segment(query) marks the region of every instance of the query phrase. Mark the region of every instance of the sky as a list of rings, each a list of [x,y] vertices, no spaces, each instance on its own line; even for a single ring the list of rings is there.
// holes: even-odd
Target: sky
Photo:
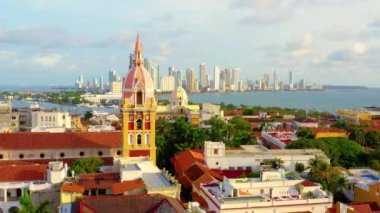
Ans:
[[[265,73],[279,72],[281,80],[287,83],[289,70],[293,70],[295,81],[305,78],[308,84],[360,85],[374,87],[379,87],[380,77],[380,0],[183,0],[179,1],[169,0],[112,0],[104,1],[81,0],[0,0],[0,85],[17,85],[21,86],[40,85],[73,85],[81,73],[87,81],[101,76],[108,82],[108,70],[115,69],[122,77],[128,73],[129,55],[132,51],[138,31],[145,51],[143,56],[160,65],[160,75],[167,75],[169,65],[183,71],[192,66],[198,75],[200,63],[206,63],[208,73],[212,76],[214,65],[223,68],[241,67],[241,79],[257,80],[262,78]]]

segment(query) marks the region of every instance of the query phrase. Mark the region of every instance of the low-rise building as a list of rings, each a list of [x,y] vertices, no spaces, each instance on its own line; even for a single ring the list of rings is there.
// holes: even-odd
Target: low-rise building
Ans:
[[[352,123],[357,124],[367,124],[371,125],[373,122],[378,123],[380,120],[380,107],[361,107],[363,108],[347,109],[340,109],[336,112],[339,117],[344,119]]]
[[[49,201],[51,210],[56,210],[59,204],[59,191],[60,185],[66,176],[67,172],[67,166],[61,162],[50,162],[47,164],[8,164],[0,165],[1,174],[0,177],[0,208],[1,212],[8,212],[13,210],[17,210],[20,208],[19,199],[23,196],[26,191],[29,191],[33,202],[37,204],[46,200]]]
[[[209,103],[202,103],[201,108],[201,112],[200,110],[201,117],[200,115],[201,122],[210,120],[211,118],[215,117],[219,118],[223,118],[224,117],[224,113],[221,109],[220,105],[217,105]]]
[[[293,121],[295,128],[303,127],[312,128],[318,128],[319,124],[316,120],[310,118],[307,118],[303,119],[296,119]]]
[[[280,129],[275,129],[267,131],[262,131],[261,134],[261,139],[264,144],[268,147],[272,149],[285,149],[288,143],[299,140],[298,139],[296,133],[294,130]]]
[[[376,202],[380,207],[380,177],[379,173],[371,169],[367,168],[357,168],[355,169],[350,169],[346,171],[346,177],[348,181],[348,187],[344,192],[347,198],[353,202],[358,203],[372,202]]]
[[[285,171],[269,171],[267,172],[262,172],[260,178],[248,178],[224,179],[222,183],[214,182],[205,184],[201,184],[201,196],[207,203],[208,211],[219,212],[253,212],[257,213],[278,212],[313,212],[317,213],[324,212],[333,205],[333,196],[328,192],[323,190],[320,185],[295,176],[285,174]]]
[[[0,101],[0,133],[5,132],[15,132],[19,131],[19,115],[18,113],[13,111],[11,101],[8,101],[4,102]]]
[[[329,162],[329,158],[319,149],[294,149],[276,150],[268,149],[260,145],[242,145],[240,150],[226,150],[224,142],[205,142],[204,149],[204,157],[207,167],[211,169],[228,170],[245,170],[259,171],[263,161],[267,160],[274,161],[277,159],[281,159],[285,168],[290,171],[295,171],[295,163],[301,163],[308,167],[308,161],[317,157],[322,160]]]
[[[36,111],[32,112],[32,114],[31,119],[32,117],[31,125],[32,123],[31,128],[34,129],[37,127],[43,127],[41,128],[48,127],[48,128],[55,127],[61,127],[69,129],[71,128],[71,117],[68,112],[50,111],[45,110],[43,111]]]
[[[329,138],[333,137],[338,138],[348,138],[348,134],[347,131],[334,127],[327,128],[323,127],[321,128],[312,128],[312,133],[315,139],[316,138]]]

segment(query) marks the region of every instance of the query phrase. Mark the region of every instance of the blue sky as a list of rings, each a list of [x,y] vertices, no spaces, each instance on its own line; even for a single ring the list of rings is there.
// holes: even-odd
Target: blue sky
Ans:
[[[101,76],[107,80],[108,69],[116,69],[119,74],[126,75],[128,66],[128,55],[132,52],[136,34],[139,30],[143,44],[145,55],[155,63],[160,65],[160,73],[166,75],[168,67],[172,65],[181,70],[191,67],[198,71],[200,62],[206,63],[210,75],[215,65],[224,68],[237,66],[241,68],[242,79],[256,80],[262,78],[264,73],[271,73],[275,70],[279,71],[281,79],[287,82],[288,70],[294,70],[296,81],[304,77],[308,83],[318,82],[323,84],[379,86],[380,76],[380,1],[376,0],[187,0],[180,1],[166,0],[141,0],[137,1],[125,0],[93,1],[87,0],[2,0],[0,4],[0,85],[73,85],[79,74],[83,74],[86,80]]]

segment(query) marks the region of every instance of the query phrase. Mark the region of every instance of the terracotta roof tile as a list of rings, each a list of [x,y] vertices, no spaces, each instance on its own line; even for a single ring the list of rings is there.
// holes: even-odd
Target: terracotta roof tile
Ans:
[[[61,191],[68,192],[74,192],[83,194],[85,190],[86,189],[82,186],[76,184],[68,183],[63,183],[61,187]]]
[[[307,187],[318,186],[316,184],[308,180],[305,180],[299,184],[303,185],[301,186]]]
[[[76,132],[54,133],[29,133],[20,132],[16,133],[6,133],[0,134],[0,149],[7,150],[14,150],[37,149],[56,149],[79,148],[114,148],[121,147],[122,141],[121,132]]]
[[[125,181],[120,183],[116,183],[112,185],[112,193],[116,195],[117,194],[121,194],[127,191],[135,190],[138,189],[145,188],[145,185],[143,181],[141,180],[134,180],[130,181]]]
[[[44,164],[43,165],[37,164],[26,164],[24,165],[1,165],[0,168],[0,182],[27,181],[45,180],[47,171],[48,165]]]

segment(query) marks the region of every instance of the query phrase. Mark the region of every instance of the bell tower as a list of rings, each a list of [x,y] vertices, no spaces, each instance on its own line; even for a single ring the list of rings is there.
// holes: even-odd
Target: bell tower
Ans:
[[[121,105],[122,129],[123,157],[133,157],[146,156],[150,158],[155,165],[156,163],[155,129],[156,111],[156,101],[154,92],[155,90],[152,78],[143,65],[144,63],[142,46],[138,34],[137,36],[134,53],[133,66],[124,80],[123,85],[123,93]]]

